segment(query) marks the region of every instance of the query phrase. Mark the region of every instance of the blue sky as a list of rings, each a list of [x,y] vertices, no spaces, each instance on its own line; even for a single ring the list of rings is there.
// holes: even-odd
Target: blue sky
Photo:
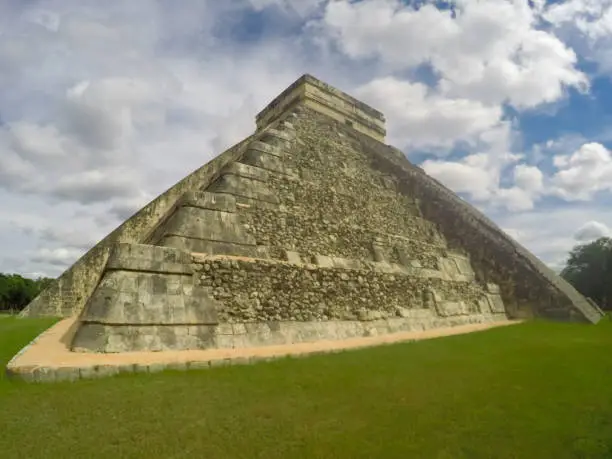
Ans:
[[[529,1],[525,0],[466,0],[410,3],[397,0],[283,0],[185,1],[3,0],[0,9],[0,272],[20,272],[27,275],[58,275],[92,245],[138,208],[189,173],[253,131],[255,114],[302,73],[309,73],[364,100],[387,115],[388,142],[403,150],[408,158],[469,200],[553,268],[560,268],[573,245],[611,234],[612,171],[612,0]]]

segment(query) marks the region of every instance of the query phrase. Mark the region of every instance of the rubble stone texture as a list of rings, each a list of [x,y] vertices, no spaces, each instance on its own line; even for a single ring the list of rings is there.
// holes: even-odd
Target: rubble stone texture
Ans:
[[[346,338],[511,319],[538,317],[597,323],[602,313],[529,252],[506,235],[486,217],[407,160],[399,150],[384,144],[384,115],[308,74],[297,80],[257,116],[257,131],[161,195],[94,247],[28,306],[23,315],[81,316],[71,347],[78,352],[114,352],[247,347]]]

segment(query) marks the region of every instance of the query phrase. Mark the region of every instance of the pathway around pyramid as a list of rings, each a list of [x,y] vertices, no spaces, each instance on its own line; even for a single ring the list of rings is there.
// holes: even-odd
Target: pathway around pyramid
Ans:
[[[59,322],[36,338],[9,362],[6,371],[9,376],[32,382],[70,381],[111,376],[123,373],[153,373],[165,370],[203,369],[223,365],[246,364],[292,356],[306,356],[316,354],[337,352],[386,344],[414,341],[481,331],[497,327],[519,324],[521,320],[507,320],[495,322],[472,324],[419,331],[403,332],[376,336],[355,338],[343,340],[326,340],[313,342],[245,348],[149,352],[103,353],[94,354],[71,352],[68,346],[75,327],[75,318],[68,318]]]

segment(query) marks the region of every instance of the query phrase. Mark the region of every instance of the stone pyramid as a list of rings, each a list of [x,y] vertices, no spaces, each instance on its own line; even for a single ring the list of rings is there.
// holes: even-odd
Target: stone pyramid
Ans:
[[[70,349],[81,352],[115,352],[179,349],[235,348],[355,337],[509,319],[539,317],[596,323],[602,312],[474,208],[410,162],[395,148],[385,144],[385,118],[380,112],[307,74],[292,84],[257,115],[255,133],[183,179],[121,225],[74,264],[24,310],[24,316],[79,316]]]

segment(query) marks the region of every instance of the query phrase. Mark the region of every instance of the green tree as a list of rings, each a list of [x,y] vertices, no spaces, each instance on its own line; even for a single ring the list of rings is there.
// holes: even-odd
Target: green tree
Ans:
[[[579,292],[595,301],[602,309],[612,310],[612,238],[602,237],[590,243],[578,245],[572,249],[565,267],[561,272],[561,276],[573,285]]]
[[[22,276],[18,274],[0,274],[0,311],[19,311],[29,304],[49,283],[52,279],[42,277],[34,280]]]

